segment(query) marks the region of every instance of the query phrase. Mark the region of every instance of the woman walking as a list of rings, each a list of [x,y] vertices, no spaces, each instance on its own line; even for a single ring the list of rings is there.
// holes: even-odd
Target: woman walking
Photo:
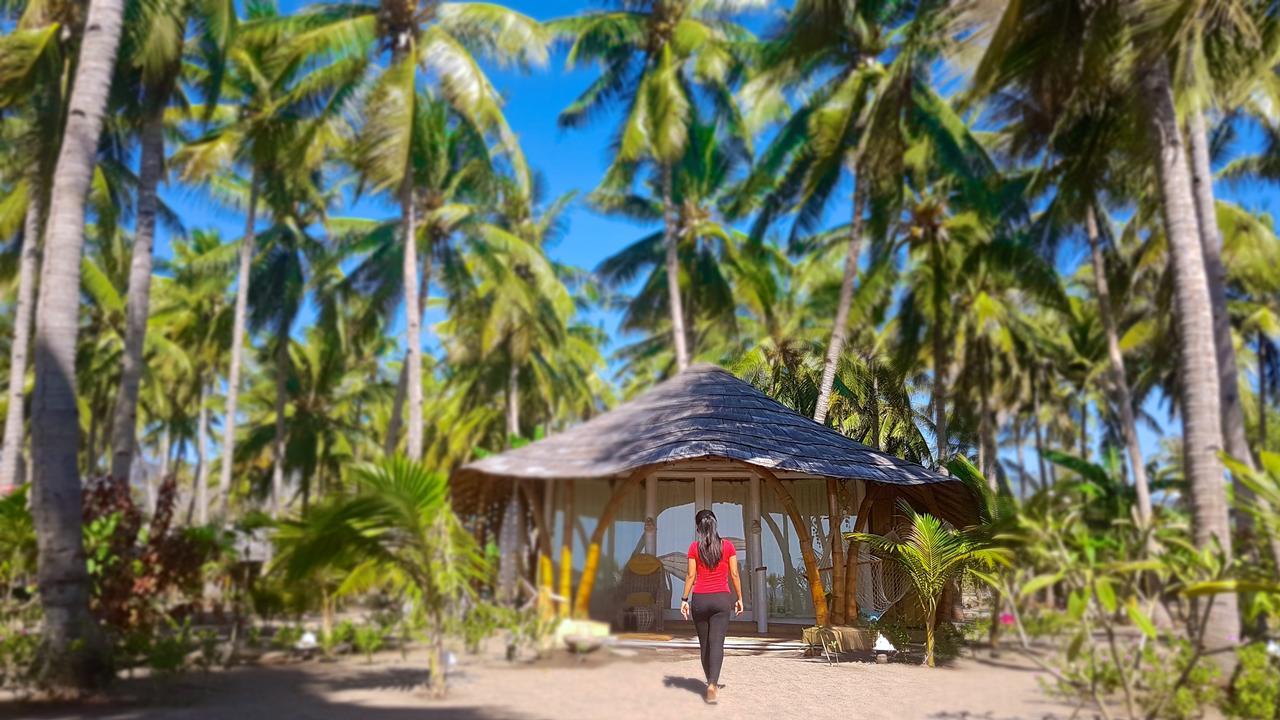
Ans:
[[[731,542],[722,539],[718,533],[716,516],[711,510],[705,509],[698,512],[695,518],[695,539],[688,550],[688,567],[681,607],[681,612],[686,621],[692,617],[699,639],[702,664],[707,683],[705,701],[711,705],[717,702],[718,682],[723,659],[724,643],[731,611],[737,616],[743,612],[742,594],[736,550]],[[730,594],[730,579],[734,592]]]

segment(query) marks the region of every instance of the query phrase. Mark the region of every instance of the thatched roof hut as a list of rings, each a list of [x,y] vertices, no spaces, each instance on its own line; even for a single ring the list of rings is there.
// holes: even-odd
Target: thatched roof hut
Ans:
[[[968,524],[974,517],[974,500],[965,486],[952,478],[854,441],[791,410],[725,370],[711,365],[697,365],[610,411],[573,428],[522,447],[476,461],[459,469],[452,478],[459,501],[474,508],[497,497],[487,490],[516,481],[533,501],[533,493],[548,481],[614,481],[616,488],[596,527],[597,537],[611,519],[611,509],[630,488],[651,477],[692,479],[698,471],[721,478],[728,471],[764,481],[778,493],[799,527],[807,527],[795,512],[783,482],[802,479],[827,479],[830,495],[843,485],[860,487],[859,523],[865,525],[865,516],[879,503],[886,520],[890,514],[898,497],[958,525]],[[816,608],[826,603],[818,597],[822,585],[807,551],[806,560]],[[578,597],[580,606],[590,591],[590,575],[594,570],[590,551]],[[654,520],[656,508],[646,509],[646,528]],[[840,513],[832,499],[832,518]]]

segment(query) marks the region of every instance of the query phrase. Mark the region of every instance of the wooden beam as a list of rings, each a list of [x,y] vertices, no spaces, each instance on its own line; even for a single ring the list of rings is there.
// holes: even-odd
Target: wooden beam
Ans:
[[[589,609],[590,598],[599,564],[600,547],[605,531],[611,524],[626,497],[635,486],[651,472],[651,467],[645,467],[636,470],[629,478],[615,489],[603,510],[593,531],[586,557],[574,605],[574,616],[579,617],[586,617]]]
[[[540,616],[545,619],[549,617],[553,610],[551,595],[554,578],[554,569],[552,561],[552,543],[551,530],[545,511],[546,501],[552,490],[551,484],[543,484],[543,502],[541,508],[537,497],[528,481],[521,481],[520,486],[526,497],[537,531],[539,550],[537,559],[535,580],[537,591],[537,605]]]
[[[645,479],[644,540],[644,549],[646,554],[656,555],[657,542],[656,533],[656,523],[659,479],[657,474],[651,474]]]
[[[832,619],[837,625],[846,622],[844,542],[841,528],[843,518],[839,498],[839,482],[833,478],[827,478],[826,484],[829,524],[829,540],[831,544],[832,580]]]
[[[560,605],[560,615],[567,618],[570,613],[572,594],[572,555],[574,512],[574,480],[565,480],[562,487],[562,538],[560,558],[559,594],[563,599]]]
[[[790,493],[773,473],[763,468],[757,470],[761,476],[774,490],[797,531],[797,536],[806,570],[806,574],[814,604],[816,623],[819,627],[829,625],[829,616],[824,587],[821,580],[808,525],[800,514]]]
[[[857,599],[860,568],[859,557],[859,547],[857,543],[850,543],[849,554],[846,570],[846,622],[855,622],[859,617],[859,610]],[[865,483],[865,489],[863,498],[859,505],[855,518],[854,532],[864,532],[868,525],[871,507],[879,486],[872,483]]]

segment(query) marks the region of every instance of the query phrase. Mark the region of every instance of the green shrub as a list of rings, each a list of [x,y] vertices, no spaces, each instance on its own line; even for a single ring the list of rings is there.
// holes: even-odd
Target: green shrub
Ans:
[[[332,633],[335,637],[335,641],[339,644],[346,643],[354,643],[356,629],[356,625],[349,620],[344,620],[337,625]]]
[[[1233,679],[1230,696],[1223,709],[1229,717],[1245,719],[1276,717],[1280,700],[1280,669],[1270,658],[1265,647],[1261,645],[1249,645],[1241,648],[1238,652],[1239,663]]]
[[[506,617],[507,611],[503,608],[487,603],[479,602],[459,618],[456,630],[462,636],[467,652],[474,654],[480,651],[481,644],[501,627],[509,622]]]
[[[215,630],[203,630],[196,633],[195,641],[200,653],[197,659],[197,663],[201,669],[207,672],[219,663],[220,637]]]
[[[162,675],[180,674],[185,668],[186,658],[194,649],[188,624],[184,623],[181,625],[171,624],[171,633],[157,632],[151,637],[146,656],[146,665],[153,671]]]
[[[26,673],[33,663],[39,643],[39,635],[25,626],[19,629],[0,631],[0,687],[21,684],[26,678]]]
[[[272,642],[275,647],[282,650],[293,650],[300,640],[304,631],[300,626],[290,626],[281,626],[273,635]]]
[[[936,662],[945,663],[959,656],[965,640],[963,633],[950,622],[943,622],[936,627],[935,648]]]
[[[1201,659],[1184,678],[1183,671],[1193,659],[1193,652],[1189,643],[1178,641],[1172,654],[1163,654],[1150,645],[1145,650],[1139,680],[1151,691],[1144,697],[1143,704],[1149,715],[1170,720],[1190,720],[1204,716],[1204,710],[1220,703],[1222,696],[1219,681],[1221,674],[1216,664]],[[1155,699],[1171,691],[1173,695],[1158,708],[1152,706]]]
[[[870,628],[882,635],[889,641],[898,652],[907,652],[912,644],[912,638],[910,629],[900,619],[897,613],[890,613],[885,616],[870,623]]]
[[[964,639],[968,642],[979,643],[977,642],[986,643],[990,636],[991,622],[989,617],[980,617],[964,625],[962,632]]]
[[[1059,637],[1070,632],[1073,626],[1071,619],[1064,612],[1048,609],[1042,609],[1037,612],[1023,617],[1023,628],[1029,638]]]
[[[384,630],[382,626],[375,624],[370,624],[358,628],[355,632],[354,643],[357,649],[365,655],[368,663],[372,665],[372,656],[383,646]]]

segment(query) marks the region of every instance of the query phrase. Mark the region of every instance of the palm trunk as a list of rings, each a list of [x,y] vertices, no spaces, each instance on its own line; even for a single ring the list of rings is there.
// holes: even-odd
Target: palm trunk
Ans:
[[[525,513],[517,490],[513,484],[504,512],[499,537],[500,552],[496,593],[499,603],[506,605],[516,605],[518,597],[519,559],[524,549],[524,540],[527,536],[525,528]]]
[[[125,334],[121,378],[113,415],[111,446],[112,450],[111,477],[128,480],[136,448],[138,394],[144,367],[144,351],[148,317],[153,260],[153,248],[158,204],[157,189],[163,175],[164,157],[163,108],[148,114],[141,131],[139,184],[136,213],[136,229],[132,248],[127,290]]]
[[[231,479],[234,463],[235,440],[241,367],[247,316],[247,301],[249,289],[251,264],[255,253],[255,234],[258,182],[256,169],[251,176],[249,191],[249,201],[242,245],[240,250],[233,324],[231,354],[227,385],[227,395],[222,444],[222,456],[219,480],[219,518],[224,524],[228,518]]]
[[[1079,453],[1081,458],[1087,461],[1089,457],[1088,424],[1088,403],[1086,395],[1086,388],[1080,387],[1080,419]]]
[[[1113,312],[1105,263],[1100,241],[1094,208],[1091,203],[1085,210],[1086,234],[1090,245],[1095,287],[1098,298],[1099,312],[1106,335],[1115,402],[1120,414],[1121,424],[1138,502],[1138,518],[1143,527],[1149,527],[1152,517],[1152,507],[1149,487],[1144,460],[1137,433],[1131,393],[1127,380],[1127,375],[1118,335],[1118,331]]]
[[[853,196],[853,208],[842,282],[837,309],[824,363],[823,373],[813,420],[824,425],[827,416],[835,377],[848,334],[848,322],[860,254],[866,193],[861,182],[856,180],[857,184]]]
[[[936,666],[935,655],[935,636],[936,614],[936,607],[927,611],[927,616],[925,620],[926,628],[926,663],[928,667],[932,668]]]
[[[99,415],[91,411],[91,415],[89,419],[85,448],[83,454],[83,474],[88,477],[92,477],[95,473],[95,451],[97,446],[98,424]]]
[[[393,401],[392,413],[388,423],[387,432],[384,442],[384,451],[386,455],[393,455],[399,442],[399,437],[403,424],[404,403],[407,395],[408,373],[407,352],[406,359],[402,363],[398,378],[396,392]],[[429,296],[434,241],[431,241],[426,249],[422,279],[419,290],[419,315],[425,313]]]
[[[168,477],[170,468],[171,434],[170,427],[166,423],[163,428],[158,456],[159,466],[155,477],[148,482],[148,513],[154,515],[158,504],[159,489]]]
[[[432,637],[429,653],[429,683],[432,696],[438,699],[445,697],[447,689],[444,643],[445,626],[441,615],[438,611],[433,614],[432,627]]]
[[[933,352],[933,393],[932,402],[935,414],[936,460],[938,467],[945,467],[949,453],[948,443],[946,407],[948,390],[947,385],[947,361],[942,314],[942,304],[941,291],[935,285],[933,303],[933,319],[931,325]],[[931,252],[936,271],[940,272],[940,255],[936,247]]]
[[[871,443],[870,444],[875,450],[882,450],[881,437],[881,427],[878,388],[878,376],[876,373],[876,369],[873,365],[871,369],[872,375],[872,384],[870,402]]]
[[[514,353],[510,354],[507,388],[506,428],[508,439],[520,437],[519,394],[519,367],[514,358]]]
[[[407,393],[408,371],[407,356],[402,362],[397,381],[396,391],[394,397],[383,448],[384,454],[389,456],[395,453],[403,424],[403,409]]]
[[[672,326],[673,342],[678,372],[682,372],[689,366],[689,355],[679,279],[678,235],[676,229],[676,219],[672,196],[672,170],[667,166],[662,169],[665,270],[667,277],[668,299]]]
[[[1252,467],[1254,463],[1247,439],[1242,405],[1239,392],[1238,372],[1226,295],[1227,276],[1222,259],[1222,238],[1217,222],[1215,197],[1212,181],[1206,123],[1201,110],[1196,106],[1187,120],[1196,215],[1213,317],[1213,331],[1219,383],[1219,398],[1225,448],[1230,455]]]
[[[1019,497],[1022,501],[1026,499],[1026,481],[1029,474],[1026,469],[1025,463],[1023,431],[1020,417],[1015,417],[1012,427],[1014,435],[1014,440],[1016,447],[1016,454],[1019,476]]]
[[[990,379],[989,356],[984,343],[979,346],[980,360],[980,389],[978,441],[979,445],[979,466],[992,492],[998,491],[998,481],[994,468],[996,462],[990,437],[992,433],[989,402],[990,388]]]
[[[423,397],[422,384],[421,313],[415,310],[412,299],[419,296],[419,284],[416,239],[416,209],[413,202],[412,176],[407,171],[400,190],[401,220],[404,237],[403,278],[406,313],[405,332],[408,417],[406,456],[415,462],[421,458],[423,446]]]
[[[1201,245],[1209,287],[1219,383],[1220,408],[1223,438],[1226,453],[1251,468],[1257,468],[1248,442],[1242,402],[1239,390],[1238,367],[1226,297],[1227,276],[1221,255],[1223,242],[1217,221],[1215,193],[1212,182],[1207,125],[1201,110],[1197,105],[1188,116],[1188,138],[1190,149],[1192,177]],[[1263,508],[1269,508],[1267,501],[1256,497],[1248,487],[1237,480],[1233,487],[1239,498],[1251,498]],[[1269,544],[1273,559],[1280,564],[1280,537],[1272,537]],[[1239,521],[1246,527],[1253,523],[1250,513],[1239,513]]]
[[[75,366],[80,297],[80,273],[85,225],[85,203],[95,165],[100,133],[121,31],[124,0],[90,0],[61,146],[51,186],[49,221],[36,316],[35,368],[36,376],[32,405],[33,492],[31,502],[38,547],[38,582],[44,617],[42,648],[35,672],[42,684],[57,693],[78,692],[105,684],[112,676],[110,647],[103,639],[89,611],[90,582],[86,567],[81,520],[81,487],[77,464],[79,432]]]
[[[286,413],[289,335],[289,322],[283,318],[278,329],[276,356],[275,383],[274,431],[272,456],[273,460],[271,494],[272,514],[274,518],[279,518],[283,509],[284,488],[285,432],[286,428],[285,417]]]
[[[25,429],[24,400],[28,353],[30,348],[31,323],[35,304],[43,205],[38,184],[39,178],[33,177],[28,188],[29,194],[23,232],[14,323],[14,333],[10,350],[9,379],[3,444],[0,448],[0,495],[23,480],[19,472],[23,452]]]
[[[1257,398],[1259,416],[1258,425],[1259,435],[1257,446],[1260,453],[1268,450],[1268,422],[1267,371],[1266,367],[1267,351],[1264,334],[1259,330],[1256,334],[1257,346],[1259,388]]]
[[[1033,423],[1034,438],[1038,464],[1038,477],[1040,489],[1047,489],[1047,474],[1044,453],[1045,452],[1042,429],[1040,423],[1041,410],[1040,405],[1038,374],[1033,374],[1032,381]]]
[[[1156,159],[1164,223],[1170,250],[1177,315],[1185,471],[1190,492],[1195,542],[1202,548],[1217,542],[1229,558],[1233,552],[1222,464],[1217,453],[1222,447],[1219,383],[1215,356],[1202,351],[1214,345],[1214,326],[1209,287],[1199,235],[1187,159],[1177,120],[1167,62],[1161,58],[1141,79],[1151,125],[1151,139],[1158,152]],[[1215,597],[1203,636],[1207,647],[1214,649],[1236,644],[1240,630],[1236,595],[1225,594]],[[1229,663],[1228,653],[1218,653],[1215,657]]]
[[[208,469],[207,440],[209,424],[209,413],[206,387],[202,377],[199,399],[196,443],[197,465],[195,476],[196,522],[200,526],[208,525]]]

